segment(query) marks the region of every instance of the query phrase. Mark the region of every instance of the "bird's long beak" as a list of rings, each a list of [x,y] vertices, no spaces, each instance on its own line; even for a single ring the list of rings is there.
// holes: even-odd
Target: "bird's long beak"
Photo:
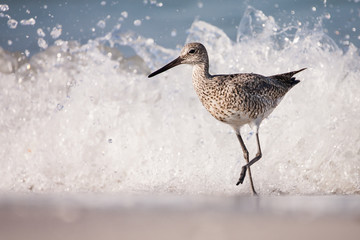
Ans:
[[[177,58],[163,67],[152,73],[147,77],[150,78],[165,71],[178,65],[182,63],[182,59],[183,58],[179,57]]]

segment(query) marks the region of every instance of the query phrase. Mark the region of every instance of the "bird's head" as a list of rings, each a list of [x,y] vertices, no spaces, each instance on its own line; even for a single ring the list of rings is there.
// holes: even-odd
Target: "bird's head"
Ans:
[[[163,67],[152,73],[148,76],[150,78],[167,70],[181,64],[187,64],[194,65],[204,63],[208,64],[208,57],[206,49],[201,43],[195,43],[189,43],[185,45],[182,49],[179,57],[174,60]]]

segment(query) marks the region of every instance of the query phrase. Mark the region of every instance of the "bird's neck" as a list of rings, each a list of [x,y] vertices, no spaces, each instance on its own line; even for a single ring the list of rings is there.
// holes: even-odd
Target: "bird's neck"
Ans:
[[[206,84],[207,80],[212,76],[209,73],[209,65],[206,63],[200,63],[193,66],[193,71],[192,75],[193,83],[195,87],[198,85]]]
[[[213,84],[213,81],[211,81],[211,76],[209,73],[209,68],[208,64],[206,64],[200,63],[202,64],[197,64],[193,66],[193,70],[192,79],[194,88],[200,100],[206,108],[206,97],[208,94],[209,89],[211,89],[211,84]]]

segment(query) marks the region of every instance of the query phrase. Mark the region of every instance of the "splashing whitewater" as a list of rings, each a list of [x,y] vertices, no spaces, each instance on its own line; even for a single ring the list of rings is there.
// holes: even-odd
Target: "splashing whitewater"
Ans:
[[[103,38],[92,40],[85,44],[58,40],[51,46],[30,58],[1,50],[0,127],[1,157],[0,166],[2,179],[0,186],[1,191],[70,192],[156,192],[198,194],[235,194],[249,192],[247,180],[240,188],[235,186],[241,167],[244,163],[240,147],[232,130],[211,117],[201,105],[191,85],[191,67],[183,66],[150,80],[146,76],[149,72],[176,57],[180,49],[167,49],[133,32],[123,32],[120,28],[116,28]],[[307,67],[307,71],[298,76],[303,81],[291,90],[269,119],[264,121],[260,130],[264,158],[252,167],[255,184],[260,194],[352,194],[360,192],[360,132],[356,130],[360,124],[360,88],[358,79],[360,66],[359,51],[353,44],[345,53],[319,27],[312,29],[296,24],[285,27],[278,27],[274,18],[250,7],[244,15],[238,29],[237,41],[233,41],[220,29],[205,22],[196,20],[188,31],[187,42],[200,41],[208,48],[210,59],[210,72],[215,73],[253,72],[269,75]],[[251,129],[246,127],[241,130],[248,136],[246,143],[251,153],[255,154],[255,139],[251,134]],[[130,46],[138,55],[127,59],[116,46]]]

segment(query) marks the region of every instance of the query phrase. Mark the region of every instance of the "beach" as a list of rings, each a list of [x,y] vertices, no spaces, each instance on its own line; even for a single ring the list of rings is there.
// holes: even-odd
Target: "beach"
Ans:
[[[0,198],[0,239],[27,239],[31,240],[60,239],[88,239],[207,239],[328,239],[357,239],[360,235],[360,196],[261,196],[257,197],[245,196],[222,197],[218,196],[180,196],[168,195],[164,196],[101,194],[50,194],[28,195],[9,194]]]

